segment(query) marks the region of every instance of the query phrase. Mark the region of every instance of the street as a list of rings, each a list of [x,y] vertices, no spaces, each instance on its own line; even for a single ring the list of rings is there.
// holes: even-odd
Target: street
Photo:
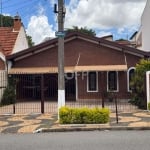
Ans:
[[[64,132],[66,133],[58,132],[49,133],[35,134],[0,134],[0,149],[3,150],[101,150],[149,150],[150,148],[150,143],[149,145],[150,137],[150,131],[95,131],[91,132]]]

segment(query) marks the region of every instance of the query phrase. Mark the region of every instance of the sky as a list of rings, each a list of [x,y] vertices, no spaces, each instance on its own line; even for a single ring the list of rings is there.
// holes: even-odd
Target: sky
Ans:
[[[65,22],[65,29],[72,28],[73,26],[84,27],[95,30],[96,32],[96,36],[100,37],[109,35],[113,35],[114,39],[115,40],[123,38],[128,40],[135,31],[139,30],[141,23],[141,17],[146,4],[146,0],[64,0],[66,9]],[[2,14],[7,15],[14,16],[18,13],[20,16],[24,25],[27,34],[31,36],[33,41],[38,44],[48,37],[55,37],[55,33],[57,30],[57,15],[53,13],[54,4],[58,2],[58,0],[0,0],[2,5],[1,10]]]

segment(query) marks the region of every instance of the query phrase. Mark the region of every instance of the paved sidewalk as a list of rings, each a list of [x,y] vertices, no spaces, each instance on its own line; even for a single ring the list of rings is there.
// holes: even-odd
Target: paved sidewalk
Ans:
[[[19,115],[1,115],[0,118],[0,133],[32,133],[41,132],[68,131],[72,131],[97,130],[116,130],[141,129],[150,129],[150,112],[144,111],[137,111],[133,113],[127,113],[129,112],[123,113],[119,113],[119,122],[117,125],[116,120],[116,115],[115,113],[111,113],[110,117],[110,121],[108,124],[88,125],[60,125],[57,120],[57,115],[47,114],[39,114]]]

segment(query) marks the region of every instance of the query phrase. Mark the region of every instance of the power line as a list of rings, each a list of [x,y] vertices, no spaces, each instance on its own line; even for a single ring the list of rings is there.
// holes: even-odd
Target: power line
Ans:
[[[29,8],[32,9],[28,6],[34,5],[33,4],[38,2],[38,0],[37,0],[33,2],[32,0],[32,4],[30,0],[30,3],[27,3],[23,5],[20,7],[14,9],[10,9],[9,13],[18,12],[20,10],[24,9],[24,13],[25,12],[25,8]],[[14,8],[14,7],[13,6],[13,8]]]
[[[37,8],[37,2],[38,4],[39,0],[29,0],[31,1],[24,0],[23,2],[22,0],[22,4],[20,7],[19,3],[15,3],[17,2],[14,3],[18,5],[14,7],[15,6],[11,7],[12,5],[12,4],[8,6],[10,7],[6,7],[6,2],[5,5],[5,9],[3,9],[4,7],[2,8],[3,12],[7,10],[6,8],[9,8],[8,14],[9,12],[12,16],[12,14],[18,12],[22,19],[30,16],[32,12],[35,13],[35,9]],[[48,5],[46,3],[49,1],[45,0],[44,1],[42,0],[42,5],[43,7],[43,3],[45,7],[43,8],[47,7],[46,9],[47,11]],[[0,0],[1,3],[2,0]],[[27,1],[26,3],[24,2]],[[8,1],[10,0],[6,0]],[[5,13],[7,13],[6,11]],[[21,11],[22,10],[24,11]]]
[[[8,2],[6,7],[4,4],[3,10],[4,9],[12,7],[14,8],[16,5],[26,4],[32,2],[30,1],[34,1],[32,0],[29,1],[25,0],[23,1],[19,1],[22,3],[18,3],[18,1],[15,3],[8,5]]]
[[[3,4],[7,3],[7,2],[11,0],[6,0],[2,2],[4,3]]]

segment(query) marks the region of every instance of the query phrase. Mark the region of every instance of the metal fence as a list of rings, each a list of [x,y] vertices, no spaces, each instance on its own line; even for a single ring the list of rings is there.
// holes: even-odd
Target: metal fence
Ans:
[[[57,101],[55,102],[51,102],[45,101],[44,104],[44,108],[42,108],[42,106],[41,102],[31,101],[33,102],[18,102],[14,104],[6,105],[8,106],[1,106],[0,109],[0,114],[22,114],[39,113],[56,113],[58,112]],[[95,101],[91,103],[92,102],[85,102],[83,101],[77,102],[69,101],[71,102],[66,102],[66,106],[68,106],[72,108],[76,108],[87,107],[89,108],[98,107],[102,108],[102,102],[100,101]],[[138,108],[136,106],[129,104],[131,103],[125,102],[118,102],[117,104],[117,108],[119,112],[129,112],[136,111]],[[110,109],[113,113],[116,109],[116,107],[115,102],[105,102],[105,107]]]
[[[19,74],[15,75],[9,75],[9,79],[13,79],[13,85],[16,97],[12,104],[0,106],[0,114],[14,114],[12,113],[20,114],[41,113],[56,113],[58,112],[57,105],[57,88],[58,90],[57,81],[57,74],[41,74],[43,75],[35,74],[29,74],[31,75],[23,74]],[[116,111],[116,101],[117,103],[117,107],[118,111],[128,111],[126,112],[138,110],[136,106],[132,105],[128,102],[130,97],[129,95],[118,95],[114,95],[110,102],[110,100],[105,95],[105,93],[103,97],[101,92],[93,93],[95,92],[87,92],[87,85],[81,87],[83,88],[77,87],[75,78],[68,79],[70,80],[65,79],[65,84],[66,106],[73,107],[71,108],[84,107],[90,107],[88,108],[97,107],[101,107],[103,106],[108,108],[112,111]],[[6,77],[0,76],[1,80],[1,85],[6,85],[1,87],[6,87],[7,83]],[[105,101],[102,101],[102,97],[103,99]],[[124,97],[125,98],[120,98],[120,97]],[[5,79],[5,83],[3,83],[4,81]],[[9,83],[8,84],[10,87]],[[81,91],[80,93],[78,92]]]
[[[2,71],[1,69],[0,74],[0,101],[1,101],[4,91],[7,85],[7,72],[6,71]]]

